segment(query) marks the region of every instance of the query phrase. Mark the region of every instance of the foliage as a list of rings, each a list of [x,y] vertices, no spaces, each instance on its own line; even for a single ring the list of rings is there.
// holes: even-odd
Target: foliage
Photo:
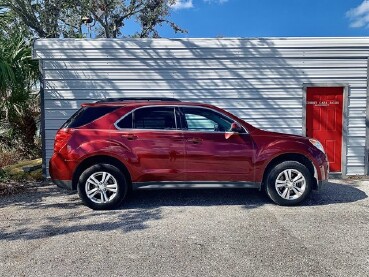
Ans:
[[[137,15],[142,28],[142,30],[139,34],[139,37],[159,37],[159,34],[156,28],[157,25],[161,25],[164,23],[168,24],[176,33],[181,32],[186,32],[173,22],[169,21],[167,18],[169,15],[169,6],[174,5],[176,1],[172,1],[150,0],[147,5],[143,6],[141,10]],[[160,4],[164,2],[167,3]]]
[[[17,151],[15,150],[9,149],[5,149],[5,147],[1,147],[0,150],[0,169],[6,166],[17,163],[20,160],[19,155],[17,155]]]
[[[22,168],[25,166],[41,165],[41,158],[36,160],[26,161],[22,161],[14,165],[6,167],[2,169],[0,167],[0,197],[5,195],[9,195],[25,191],[33,186],[35,182],[39,182],[43,180],[42,173],[42,169],[40,168],[30,172],[24,172]]]
[[[165,24],[169,25],[175,32],[186,32],[173,22],[168,19],[170,15],[170,8],[178,0],[85,0],[77,1],[65,0],[61,1],[55,0],[0,0],[0,14],[9,18],[18,23],[21,22],[37,37],[83,37],[84,33],[88,32],[98,37],[114,38],[124,36],[147,37],[160,37],[156,28]],[[128,20],[136,22],[141,30],[130,34],[124,33],[124,27]]]
[[[31,94],[39,75],[37,61],[32,60],[30,43],[24,39],[22,33],[10,36],[0,36],[0,121],[2,125],[9,124],[9,133],[0,135],[1,148],[5,146],[17,146],[16,148],[26,151],[35,150],[35,141],[36,123],[35,118],[38,112],[38,100],[37,95]],[[19,146],[14,144],[19,142]]]
[[[40,168],[42,161],[40,158],[35,160],[23,160],[9,166],[0,167],[0,196],[13,194],[22,192],[31,187],[34,182],[39,182],[43,180],[42,173],[42,169]],[[37,167],[38,168],[30,172],[26,172],[22,169],[25,167]]]
[[[26,190],[26,186],[24,184],[20,184],[17,182],[0,182],[0,197],[2,196],[11,195],[23,192]]]
[[[78,38],[85,37],[87,32],[91,36],[113,38],[130,36],[137,37],[159,37],[158,27],[166,24],[176,32],[186,32],[169,19],[171,6],[175,4],[177,0],[82,0],[78,1],[66,0],[0,0],[0,155],[0,159],[6,163],[15,162],[22,158],[32,158],[40,155],[40,144],[35,143],[36,119],[39,113],[39,95],[33,93],[39,77],[38,62],[32,59],[30,41],[34,38],[62,38],[71,37]],[[129,33],[125,30],[125,26],[133,21],[137,26],[136,30]]]
[[[11,36],[15,34],[22,33],[24,36],[29,37],[31,36],[31,33],[29,33],[29,28],[23,24],[22,20],[18,17],[16,13],[9,9],[5,8],[1,8],[1,4],[2,0],[0,0],[0,36],[2,37],[7,36]]]

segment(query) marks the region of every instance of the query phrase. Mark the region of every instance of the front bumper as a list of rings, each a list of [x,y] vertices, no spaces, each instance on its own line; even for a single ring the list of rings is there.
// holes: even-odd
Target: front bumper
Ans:
[[[317,182],[317,185],[316,190],[318,191],[322,189],[328,182],[328,180],[321,180]]]
[[[327,182],[328,184],[329,170],[329,164],[326,155],[323,156],[321,160],[322,161],[319,165],[319,166],[315,168],[315,173],[317,173],[318,170],[320,175],[316,174],[315,178],[316,178],[316,185],[314,189],[317,190],[323,189],[321,188],[324,187]]]

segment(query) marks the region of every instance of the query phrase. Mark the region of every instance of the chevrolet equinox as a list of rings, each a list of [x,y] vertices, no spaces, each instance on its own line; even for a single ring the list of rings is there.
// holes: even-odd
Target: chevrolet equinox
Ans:
[[[317,190],[328,177],[328,162],[323,148],[319,141],[301,136],[271,132],[258,129],[232,114],[220,108],[207,104],[180,101],[172,98],[111,98],[93,103],[83,104],[81,108],[63,124],[56,134],[54,145],[54,152],[49,165],[50,176],[56,185],[73,190],[77,190],[82,201],[91,209],[111,209],[121,205],[130,190],[141,187],[154,188],[235,187],[257,188],[265,191],[272,201],[280,205],[296,205],[305,199],[313,189]]]

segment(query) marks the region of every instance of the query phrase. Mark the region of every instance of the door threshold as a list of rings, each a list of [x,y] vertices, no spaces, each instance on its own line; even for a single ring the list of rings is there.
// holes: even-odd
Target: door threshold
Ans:
[[[332,179],[342,179],[343,177],[342,172],[330,172],[329,174],[329,178]]]

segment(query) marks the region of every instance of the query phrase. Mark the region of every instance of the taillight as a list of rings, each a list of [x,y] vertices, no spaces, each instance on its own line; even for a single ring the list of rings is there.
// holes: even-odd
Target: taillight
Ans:
[[[70,130],[66,129],[59,129],[55,137],[54,146],[54,152],[59,152],[68,142],[72,134],[71,134]]]

